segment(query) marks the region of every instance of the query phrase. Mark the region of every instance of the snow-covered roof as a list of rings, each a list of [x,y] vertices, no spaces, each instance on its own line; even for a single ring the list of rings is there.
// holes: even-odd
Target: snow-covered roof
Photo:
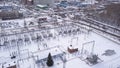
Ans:
[[[44,5],[39,5],[41,4],[37,5],[37,7],[43,8],[48,6]]]

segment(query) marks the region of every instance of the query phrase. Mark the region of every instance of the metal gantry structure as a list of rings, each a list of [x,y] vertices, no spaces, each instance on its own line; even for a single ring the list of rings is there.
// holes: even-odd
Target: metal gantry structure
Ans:
[[[92,53],[89,54],[93,55],[94,53],[94,49],[95,41],[91,41],[89,42],[83,43],[82,45],[81,54],[85,53],[84,52],[84,47],[89,44],[93,44],[92,45],[91,51],[87,51]]]
[[[8,31],[8,32],[11,31],[10,29],[6,30],[5,28],[1,34],[1,37],[0,42],[1,40],[0,45],[2,41],[3,42],[2,45],[4,46],[0,46],[1,47],[8,47],[7,50],[8,48],[10,55],[12,52],[10,48],[13,48],[10,46],[13,46],[14,48],[13,43],[14,41],[15,48],[16,50],[17,48],[17,53],[19,54],[15,55],[19,57],[20,60],[21,58],[21,47],[23,47],[29,44],[26,42],[30,40],[30,39],[34,41],[36,40],[36,42],[42,42],[41,36],[43,39],[46,39],[46,37],[42,35],[46,35],[45,34],[41,32],[48,32],[47,34],[49,34],[49,32],[49,31],[53,29],[53,30],[57,31],[57,34],[59,34],[54,36],[64,36],[64,37],[68,35],[74,35],[72,34],[77,32],[78,34],[81,30],[81,27],[77,26],[76,28],[76,25],[72,24],[65,24],[63,25],[59,25],[58,27],[48,28],[41,29],[37,30],[39,29],[32,31],[31,31],[27,29],[28,30],[25,29],[25,32],[19,32],[19,30],[21,30],[25,28],[20,29],[15,29],[18,30],[18,32],[11,32],[10,34],[8,33],[4,33]],[[5,41],[9,42],[9,44],[7,44],[7,46],[4,45]],[[51,36],[51,38],[54,37],[52,32],[52,35],[47,35],[47,36]],[[31,27],[26,27],[29,28]],[[39,49],[39,44],[38,47]],[[29,49],[28,52],[29,54]],[[35,25],[34,27],[36,27]]]

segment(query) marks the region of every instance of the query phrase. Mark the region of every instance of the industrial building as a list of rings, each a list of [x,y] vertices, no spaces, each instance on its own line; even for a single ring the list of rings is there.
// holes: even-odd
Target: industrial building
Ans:
[[[23,17],[23,14],[19,12],[18,8],[19,9],[20,8],[13,6],[15,7],[11,6],[0,6],[0,18],[3,20],[11,19],[15,19]]]
[[[21,3],[25,5],[46,5],[50,7],[54,7],[54,0],[21,0]]]
[[[21,3],[25,5],[33,5],[34,4],[33,0],[21,0]]]
[[[54,4],[54,0],[34,0],[34,4],[37,5],[41,4],[42,5],[46,5],[50,7],[54,7],[55,5]]]

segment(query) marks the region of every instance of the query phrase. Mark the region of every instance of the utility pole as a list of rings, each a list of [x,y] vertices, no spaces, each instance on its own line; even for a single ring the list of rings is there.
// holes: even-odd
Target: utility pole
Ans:
[[[64,53],[63,58],[63,68],[66,68],[66,64],[67,60],[66,57],[66,53]]]
[[[20,53],[20,49],[17,41],[17,45],[16,43],[17,47],[18,53],[19,56],[19,59],[21,59]]]

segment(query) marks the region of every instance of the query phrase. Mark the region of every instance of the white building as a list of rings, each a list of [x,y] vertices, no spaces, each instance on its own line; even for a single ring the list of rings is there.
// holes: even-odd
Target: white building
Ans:
[[[42,5],[46,5],[50,7],[54,7],[54,0],[34,0],[34,4],[36,5],[41,4]]]
[[[95,4],[96,2],[96,0],[85,0],[84,3],[89,4]]]

